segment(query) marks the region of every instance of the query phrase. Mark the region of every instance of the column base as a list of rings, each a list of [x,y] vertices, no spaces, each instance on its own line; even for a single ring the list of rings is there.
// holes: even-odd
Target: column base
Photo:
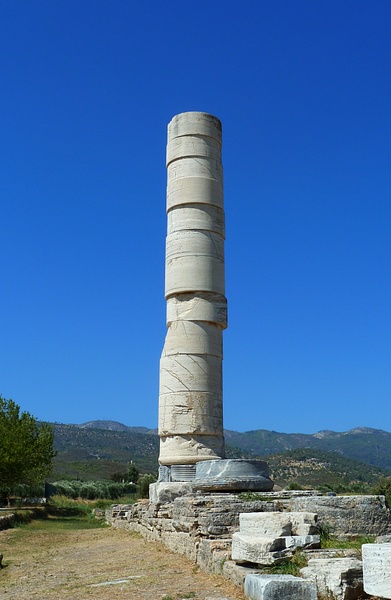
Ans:
[[[274,485],[269,476],[269,468],[267,462],[258,460],[236,459],[216,459],[214,460],[205,460],[198,462],[194,465],[175,465],[167,466],[162,464],[159,468],[159,483],[166,482],[188,482],[192,484],[196,490],[207,491],[227,492],[244,491],[271,491]]]
[[[228,492],[243,491],[272,491],[274,484],[269,475],[269,468],[267,462],[258,460],[236,459],[220,459],[200,462],[196,464],[196,477],[194,483],[196,489],[204,491]]]

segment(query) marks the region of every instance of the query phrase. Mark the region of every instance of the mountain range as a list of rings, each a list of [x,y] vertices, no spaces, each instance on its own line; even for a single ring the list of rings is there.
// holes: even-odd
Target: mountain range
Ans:
[[[283,486],[293,482],[306,486],[319,486],[322,482],[330,486],[368,485],[382,477],[391,475],[391,433],[382,430],[367,428],[356,428],[346,432],[322,431],[312,434],[289,434],[266,430],[257,430],[245,432],[225,430],[227,457],[255,457],[268,459],[274,480]],[[159,439],[156,430],[143,427],[133,427],[114,421],[102,420],[73,425],[54,424],[56,457],[54,463],[53,478],[109,479],[114,473],[124,472],[132,460],[141,472],[156,472],[158,465]]]

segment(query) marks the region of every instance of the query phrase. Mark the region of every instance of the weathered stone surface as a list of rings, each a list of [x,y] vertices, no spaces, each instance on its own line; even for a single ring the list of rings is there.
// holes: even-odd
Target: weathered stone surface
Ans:
[[[360,535],[379,535],[391,533],[391,526],[390,511],[386,506],[384,496],[368,495],[364,496],[295,496],[286,500],[281,500],[281,506],[283,510],[298,512],[309,512],[318,514],[318,522],[320,526],[325,525],[331,529],[332,534],[338,537]]]
[[[285,539],[286,547],[290,549],[316,548],[320,548],[320,535],[302,535],[298,536],[286,536]]]
[[[290,512],[290,517],[292,524],[292,533],[298,536],[317,535],[319,531],[317,523],[318,519],[318,515],[313,512]]]
[[[269,468],[266,462],[258,460],[236,459],[225,459],[221,460],[213,460],[203,461],[196,464],[196,474],[195,485],[197,489],[215,491],[238,491],[243,490],[270,491],[273,487],[273,483],[269,477]]]
[[[134,523],[141,523],[146,529],[162,531],[169,527],[174,530],[191,532],[207,537],[211,537],[210,526],[214,529],[213,536],[217,535],[217,527],[223,528],[222,537],[226,537],[226,531],[229,535],[239,529],[239,513],[248,512],[271,512],[276,511],[276,502],[259,500],[247,502],[234,495],[228,494],[189,495],[172,497],[170,501],[156,504],[142,501],[132,505],[114,505],[112,509],[106,513],[106,519],[116,527],[125,527],[133,530]],[[152,484],[161,485],[163,489],[175,488],[176,484]]]
[[[259,574],[260,570],[256,566],[252,567],[247,563],[245,567],[231,560],[226,560],[228,561],[224,562],[222,574],[233,583],[243,589],[244,585],[245,579],[249,574]]]
[[[227,300],[219,295],[214,295],[201,292],[198,292],[197,297],[190,293],[183,293],[171,296],[167,300],[167,326],[176,321],[185,320],[183,321],[213,322],[217,324],[222,328],[226,327],[227,319]]]
[[[183,292],[197,291],[217,293],[223,296],[225,291],[224,278],[224,238],[215,232],[191,230],[186,229],[179,231],[173,231],[168,233],[166,241],[166,296]]]
[[[260,565],[271,565],[277,563],[287,555],[285,541],[284,537],[277,538],[273,537],[259,537],[248,535],[244,535],[239,532],[235,532],[232,537],[232,559],[237,562],[248,562]]]
[[[158,481],[159,483],[164,482],[170,482],[171,480],[171,469],[169,466],[163,465],[159,465],[158,474]]]
[[[231,538],[227,539],[201,539],[199,543],[197,557],[197,564],[205,571],[222,575],[224,563],[229,559],[231,551]]]
[[[387,599],[391,599],[391,543],[385,543],[383,544],[364,544],[362,548],[364,589],[366,593],[381,597]]]
[[[305,536],[318,534],[317,521],[317,515],[313,513],[285,512],[274,512],[269,514],[261,513],[245,513],[240,515],[240,532],[244,534],[249,534],[263,536],[286,536],[290,535],[299,536]]]
[[[220,398],[221,394],[220,378],[222,369],[220,358],[213,356],[198,356],[182,355],[176,356],[163,354],[161,360],[160,394],[167,395],[171,402],[170,409],[175,394],[180,394],[181,399],[188,386],[192,392],[209,393],[216,393]],[[169,417],[165,417],[160,423],[163,432],[165,432],[164,424]],[[202,422],[198,426],[202,428]],[[215,414],[216,410],[211,413]]]
[[[232,560],[239,562],[250,562],[259,565],[271,565],[276,564],[292,556],[295,551],[300,548],[316,548],[320,547],[320,537],[311,535],[271,537],[252,535],[248,533],[244,535],[241,531],[233,534],[232,539]]]
[[[246,577],[244,590],[246,595],[252,600],[284,600],[289,598],[289,600],[317,600],[317,592],[316,587],[313,583],[291,575],[259,575],[251,574]]]
[[[362,565],[361,561],[356,558],[343,558],[315,559],[309,559],[308,566],[301,569],[302,578],[309,579],[315,583],[319,592],[326,596],[330,595],[337,600],[354,600],[360,597],[363,592],[363,584]]]
[[[210,323],[202,322],[196,322],[183,320],[179,320],[172,323],[168,331],[164,348],[165,356],[185,354],[206,354],[222,358],[222,337],[220,334],[220,330]]]
[[[297,513],[289,513],[273,512],[271,513],[250,513],[240,514],[240,533],[233,533],[232,546],[232,559],[241,562],[246,561],[262,565],[274,564],[280,561],[282,557],[289,557],[297,548],[315,548],[320,547],[320,535],[296,535],[292,525],[294,521],[295,528],[301,531],[308,531],[312,530],[316,521],[316,515],[308,513],[301,515]]]
[[[391,543],[391,534],[386,535],[376,536],[375,543],[379,544],[390,543]]]
[[[180,464],[193,464],[202,459],[201,455],[196,453],[201,447],[203,451],[203,459],[218,458],[224,452],[224,445],[219,434],[208,436],[208,446],[204,445],[205,441],[204,434],[199,435],[194,433],[191,435],[174,435],[167,437],[161,437],[160,442],[160,452],[164,447],[165,456],[169,457],[169,465]],[[164,403],[165,398],[161,395],[160,400]]]
[[[321,559],[338,558],[353,558],[360,559],[361,555],[361,550],[354,548],[326,548],[328,549],[317,548],[315,549],[311,548],[309,549],[304,549],[303,553],[306,555],[307,561],[313,558]]]
[[[278,537],[287,536],[292,534],[292,524],[291,513],[274,512],[272,513],[244,513],[239,515],[240,530],[240,534],[264,537]]]
[[[162,482],[150,484],[149,489],[149,498],[152,503],[157,504],[168,503],[173,501],[176,497],[191,493],[194,489],[192,484],[187,482]]]
[[[173,465],[169,468],[170,470],[170,481],[175,482],[188,482],[192,483],[195,478],[196,469],[195,471],[195,465],[189,464],[184,465]]]
[[[197,230],[212,231],[223,236],[225,235],[224,212],[221,207],[213,205],[202,203],[202,207],[195,203],[190,204],[175,206],[168,213],[168,231],[191,230]]]
[[[159,419],[160,453],[159,463],[167,466],[193,464],[199,461],[225,457],[222,415],[222,331],[227,327],[226,310],[224,260],[224,241],[225,231],[223,201],[223,176],[221,158],[221,124],[214,116],[199,112],[189,112],[174,116],[168,127],[167,162],[167,221],[165,291],[168,329],[160,364]]]
[[[247,501],[235,494],[225,493],[203,494],[198,492],[176,497],[167,502],[155,504],[145,500],[132,505],[114,505],[111,511],[107,511],[107,520],[116,527],[139,532],[147,541],[159,541],[174,551],[183,553],[207,571],[218,572],[222,569],[223,575],[237,585],[241,586],[247,573],[260,573],[255,562],[252,568],[248,562],[245,567],[230,560],[231,552],[231,536],[239,530],[239,514],[244,513],[274,513],[280,511],[288,500],[288,492],[253,494],[260,499]],[[311,550],[303,549],[308,559],[321,558],[324,566],[328,559],[345,557],[357,558],[357,550]],[[295,522],[296,532],[304,522],[305,530],[312,527],[313,515],[303,515],[299,518],[289,511],[286,516],[291,523]],[[284,560],[293,554],[294,548],[285,547],[281,552],[282,557],[277,557],[277,561]],[[352,598],[356,598],[360,586],[350,586]],[[376,523],[370,521],[367,526],[376,529]],[[284,536],[285,546],[289,540],[289,536]],[[291,496],[298,498],[298,491]],[[369,518],[373,518],[373,513],[369,513]],[[311,495],[307,491],[306,498]],[[314,512],[317,507],[313,504]],[[318,500],[319,496],[312,498]]]

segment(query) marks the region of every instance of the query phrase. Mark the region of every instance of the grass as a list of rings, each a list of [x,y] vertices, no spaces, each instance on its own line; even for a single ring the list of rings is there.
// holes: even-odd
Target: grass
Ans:
[[[362,544],[371,543],[375,542],[375,536],[357,536],[353,538],[349,539],[343,540],[331,536],[326,540],[322,541],[321,545],[322,549],[354,549],[361,550]]]
[[[297,550],[291,559],[287,561],[268,567],[262,568],[262,572],[266,574],[278,574],[285,575],[287,574],[296,576],[300,576],[300,569],[307,566],[307,559],[305,555],[299,550]]]
[[[13,527],[23,528],[27,531],[56,531],[90,529],[102,528],[107,526],[104,521],[96,519],[92,511],[94,507],[94,503],[92,502],[70,499],[63,496],[54,496],[49,504],[39,508],[10,511],[14,514]]]
[[[320,536],[321,544],[321,549],[350,549],[361,550],[362,544],[369,543],[373,543],[375,540],[375,536],[355,536],[348,539],[340,539],[332,535],[332,529],[329,524],[326,523],[318,526]]]
[[[240,492],[237,497],[241,500],[248,502],[255,501],[259,501],[274,502],[276,499],[276,497],[271,497],[262,495],[262,491],[261,493],[253,492]]]
[[[11,526],[26,529],[26,531],[58,531],[107,528],[107,524],[102,520],[96,519],[93,513],[94,508],[106,509],[114,503],[129,504],[134,503],[134,497],[130,496],[126,496],[114,502],[113,500],[100,500],[92,501],[80,499],[72,499],[62,495],[56,495],[51,497],[50,501],[47,505],[30,509],[10,509],[9,513],[4,510],[3,515],[11,513],[15,516]]]
[[[48,506],[48,511],[49,515],[47,521],[47,527],[51,527],[54,529],[68,530],[75,529],[95,529],[105,527],[106,523],[104,521],[96,519],[92,511],[96,506],[97,502],[93,502],[79,499],[74,500],[63,496],[57,495],[52,497]]]
[[[361,552],[361,545],[367,543],[373,543],[375,539],[375,536],[357,536],[345,540],[339,539],[330,535],[328,527],[321,530],[321,548],[324,549],[337,549],[335,550],[353,549]],[[289,559],[284,560],[283,562],[267,567],[262,567],[262,573],[269,574],[289,575],[300,576],[300,569],[307,566],[307,557],[302,551],[297,550],[293,556]]]
[[[106,523],[97,519],[92,515],[66,516],[59,514],[55,515],[50,515],[46,520],[34,520],[23,526],[25,528],[29,531],[53,531],[97,529],[100,528],[107,527]]]
[[[88,500],[80,498],[74,499],[64,495],[56,494],[51,497],[49,505],[59,508],[67,508],[72,509],[74,508],[82,512],[88,512],[95,508],[106,509],[115,504],[134,504],[138,499],[135,494],[127,495],[114,500],[112,499],[104,499]]]
[[[122,505],[133,504],[137,502],[139,498],[137,494],[132,494],[130,495],[126,495],[121,497],[114,500],[110,499],[101,499],[94,501],[94,508],[106,509],[110,508],[111,505],[115,504]]]

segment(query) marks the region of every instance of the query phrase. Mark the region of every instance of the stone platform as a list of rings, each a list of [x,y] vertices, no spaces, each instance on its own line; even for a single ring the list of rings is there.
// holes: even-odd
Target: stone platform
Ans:
[[[208,572],[221,574],[242,587],[247,574],[260,572],[256,565],[241,566],[231,560],[233,534],[239,531],[239,515],[247,513],[276,512],[308,512],[317,514],[319,527],[327,526],[332,532],[334,536],[347,538],[360,535],[386,535],[391,533],[391,518],[383,496],[325,496],[315,492],[271,492],[244,494],[216,493],[204,493],[194,490],[190,483],[155,484],[167,486],[156,502],[145,500],[132,505],[114,505],[106,514],[107,521],[115,527],[138,532],[147,540],[160,542],[173,551],[186,556],[193,561],[202,569]],[[178,489],[174,490],[172,486],[181,486],[183,495],[177,495]]]

